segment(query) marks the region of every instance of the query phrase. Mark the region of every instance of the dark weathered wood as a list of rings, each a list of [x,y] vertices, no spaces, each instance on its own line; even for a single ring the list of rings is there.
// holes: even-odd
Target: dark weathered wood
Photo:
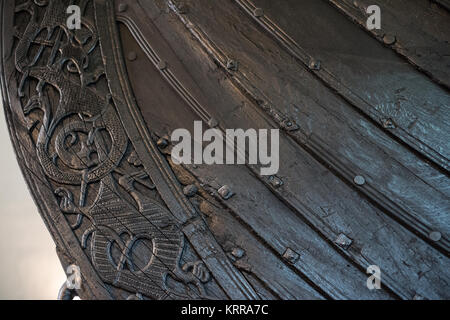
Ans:
[[[288,266],[282,258],[278,257],[255,237],[244,225],[214,199],[210,194],[213,190],[205,190],[204,185],[197,180],[191,173],[181,166],[169,162],[172,166],[176,175],[183,185],[190,185],[194,184],[200,189],[199,194],[194,197],[192,201],[196,203],[208,222],[209,226],[221,245],[232,259],[238,268],[256,277],[279,298],[291,300],[294,299],[323,299],[323,297],[303,279]]]
[[[349,0],[328,0],[351,19],[366,29],[366,23],[368,16],[366,10],[369,5],[377,5],[381,8],[382,20],[382,30],[372,30],[371,34],[381,42],[390,47],[437,82],[450,89],[450,46],[449,42],[450,16],[449,12],[428,0],[399,0],[395,1],[379,0],[372,1],[364,0],[353,1]],[[446,0],[435,1],[448,9],[450,3]]]
[[[345,225],[340,222],[333,226],[333,220],[338,221],[335,216],[339,216],[339,219],[344,219],[347,226],[354,225],[349,229],[357,230],[361,228],[361,226],[357,227],[358,221],[360,219],[366,219],[369,217],[374,220],[370,223],[364,224],[365,231],[358,232],[364,237],[364,234],[368,236],[375,232],[378,228],[376,226],[384,225],[388,224],[390,227],[395,226],[395,223],[387,222],[389,219],[384,223],[380,222],[384,219],[382,215],[367,214],[364,218],[362,217],[351,216],[351,212],[372,212],[373,209],[362,209],[361,205],[364,205],[356,197],[354,202],[350,201],[349,196],[339,195],[337,194],[347,187],[340,186],[338,180],[336,187],[332,187],[332,178],[325,176],[323,177],[318,173],[313,174],[307,179],[308,174],[314,170],[310,160],[302,163],[307,166],[302,168],[299,162],[303,161],[300,159],[308,159],[307,155],[295,156],[282,147],[282,151],[281,153],[284,160],[284,168],[292,168],[300,166],[299,168],[293,171],[302,173],[299,178],[297,175],[294,180],[289,178],[295,176],[291,173],[286,172],[282,173],[283,169],[281,167],[280,175],[285,181],[285,185],[281,189],[286,190],[284,189],[290,190],[290,192],[274,191],[286,200],[287,199],[292,206],[298,209],[298,211],[306,214],[307,218],[306,219],[313,223],[320,230],[326,230],[325,233],[328,238],[332,240],[333,236],[330,230],[334,230],[342,228]],[[241,62],[241,67],[242,73],[249,74],[254,74],[262,70],[266,70],[273,65],[277,67],[278,73],[280,62],[278,61],[266,64],[271,58],[266,56],[269,60],[265,60],[266,65],[265,69],[261,67],[248,70],[245,69],[247,62],[251,65],[254,60],[263,53],[251,54],[249,48],[255,48],[255,46],[239,46],[240,51],[236,50],[233,50],[233,43],[239,43],[239,38],[244,32],[244,31],[235,33],[230,31],[224,36],[226,27],[220,31],[220,21],[216,20],[213,26],[211,22],[208,23],[208,19],[211,15],[211,10],[218,10],[212,15],[217,16],[224,17],[224,24],[228,23],[237,27],[237,23],[230,22],[234,19],[233,14],[230,14],[230,9],[223,6],[218,7],[210,7],[208,12],[203,12],[200,7],[192,6],[187,14],[183,14],[182,17],[185,23],[191,23],[188,28],[196,33],[202,32],[199,27],[200,26],[205,30],[202,34],[207,34],[217,39],[214,43],[217,49],[217,44],[227,42],[224,46],[229,52],[231,51],[234,58]],[[329,200],[332,198],[341,199],[346,199],[345,203],[338,202],[341,209],[337,209],[337,202],[330,206],[332,211],[332,215],[326,214],[326,215],[330,221],[320,221],[323,219],[318,219],[321,206],[313,203],[319,199],[320,193]],[[413,236],[404,231],[403,232],[401,227],[398,231],[389,230],[385,229],[386,235],[391,233],[397,235],[402,234],[407,237]],[[392,246],[385,243],[377,243],[380,247],[372,252],[384,252]],[[400,236],[397,240],[393,240],[391,236],[389,236],[389,241],[399,242],[394,247],[401,245],[409,241],[402,240]],[[235,122],[244,118],[235,115],[240,110],[238,109],[233,111],[234,118],[233,119]],[[305,189],[305,187],[301,187],[300,181],[304,181],[302,184],[306,186],[308,197],[298,191]],[[221,106],[216,108],[226,114],[231,114],[225,111],[226,106]],[[274,79],[274,77],[265,75],[266,76],[259,76],[258,79]],[[248,38],[251,27],[246,26],[245,29],[245,34]],[[423,254],[427,254],[427,247],[425,244],[422,249]],[[253,58],[248,60],[242,59],[244,53],[249,57]],[[248,117],[239,124],[242,124],[251,121]],[[242,23],[243,19],[238,16],[235,20]],[[268,42],[264,42],[264,48],[268,51]],[[372,241],[367,238],[362,243],[367,243]],[[318,176],[321,176],[321,182],[314,178]],[[360,207],[360,209],[349,209],[353,206]],[[358,254],[352,256],[359,261]],[[191,61],[190,65],[197,65],[199,64]],[[328,187],[332,188],[328,194],[326,190]],[[315,185],[321,185],[317,189],[313,189]],[[209,49],[215,46],[211,45],[206,48]],[[237,42],[228,41],[228,39],[232,39]],[[253,81],[253,84],[258,84],[258,81]],[[266,87],[264,92],[270,92]],[[205,43],[205,38],[202,38],[203,44]],[[381,219],[377,223],[375,219]],[[373,231],[367,231],[374,227]],[[226,22],[228,17],[231,21]],[[203,83],[205,81],[198,81],[199,83]],[[247,41],[242,40],[241,44]],[[426,260],[429,258],[422,257]],[[235,77],[237,73],[233,73]],[[313,209],[317,207],[319,210]],[[435,277],[439,277],[437,273]],[[214,32],[217,32],[216,37]],[[222,35],[219,38],[218,34]],[[305,208],[305,203],[308,208]],[[202,19],[199,18],[201,14]],[[246,113],[251,112],[247,110]],[[273,87],[273,81],[271,84]]]
[[[276,88],[258,79],[276,78],[281,67],[286,74],[293,73],[296,69],[286,63],[279,67],[282,57],[269,58],[278,68],[273,70],[250,61],[250,67],[261,74],[254,78],[250,72],[241,76],[249,83],[246,87],[257,98],[266,102],[283,114],[292,115],[298,123],[305,136],[299,140],[320,158],[325,161],[351,182],[354,176],[361,173],[371,178],[371,185],[361,188],[370,197],[418,231],[426,238],[434,229],[449,230],[449,223],[446,213],[449,209],[447,176],[431,168],[421,159],[394,142],[350,107],[325,90],[310,76],[302,71],[304,86],[284,78]],[[449,140],[446,136],[448,111],[449,95],[391,53],[346,21],[321,1],[286,1],[282,3],[258,0],[254,4],[265,11],[267,19],[274,21],[283,29],[313,57],[321,62],[321,68],[331,72],[333,76],[352,88],[358,88],[357,92],[365,101],[369,101],[386,116],[384,121],[401,122],[397,119],[414,119],[415,125],[423,126],[423,137],[437,141],[446,147]],[[419,197],[410,197],[409,191],[412,184],[417,188],[417,194],[428,193],[426,201]],[[440,177],[441,183],[430,189],[428,184],[434,184],[435,177]],[[419,106],[438,106],[435,113]],[[310,86],[324,90],[318,94],[311,93]],[[448,240],[440,243],[448,252],[449,248]],[[309,12],[322,12],[317,17]],[[429,167],[426,175],[423,167]],[[425,128],[433,128],[434,133]],[[293,92],[288,95],[282,92]],[[248,30],[247,37],[252,33]]]
[[[342,190],[350,190],[347,186],[336,180],[336,185],[332,188],[334,178],[330,176],[325,176],[319,181],[313,177],[322,176],[318,172],[314,173],[320,166],[305,153],[298,153],[299,150],[295,151],[287,141],[282,143],[281,151],[283,163],[280,175],[283,179],[285,184],[281,190],[272,190],[276,194],[284,201],[286,201],[299,212],[306,215],[306,220],[310,221],[317,229],[321,230],[326,238],[334,240],[337,234],[330,230],[342,230],[344,225],[354,225],[353,230],[359,230],[363,238],[365,233],[368,236],[379,228],[375,226],[386,225],[391,225],[384,231],[387,236],[389,233],[389,242],[394,240],[395,244],[380,243],[376,244],[379,248],[372,251],[373,257],[384,254],[389,251],[393,247],[397,248],[408,242],[407,237],[414,241],[419,241],[414,236],[397,225],[389,219],[385,220],[382,214],[374,214],[376,210],[368,208],[357,195],[351,192],[343,191],[346,195],[342,194],[338,195]],[[190,41],[189,43],[183,42],[183,38],[189,38],[182,35],[177,37],[176,33],[169,29],[172,25],[165,22],[164,18],[160,16],[154,21],[174,49],[185,61],[185,65],[194,81],[189,81],[184,85],[189,88],[195,83],[202,87],[206,86],[203,92],[202,98],[196,97],[196,99],[210,102],[203,106],[206,110],[216,118],[222,119],[221,124],[225,127],[235,128],[236,127],[246,128],[251,127],[267,127],[271,123],[266,121],[245,97],[236,95],[236,89],[227,81],[223,81],[219,72],[214,80],[215,68],[214,64],[205,65],[204,58],[204,54],[199,53],[197,57],[184,55],[185,47],[191,51],[195,44]],[[319,207],[317,203],[321,197],[325,197],[330,202],[330,194],[332,194],[331,198],[342,199],[346,199],[346,204],[338,203],[341,209],[337,209],[337,203],[330,204],[329,209],[336,211],[334,215],[339,216],[339,219],[343,219],[347,222],[333,222],[333,218],[326,218],[331,221],[321,222],[317,215],[321,216]],[[142,89],[135,90],[135,94],[139,97],[138,100],[146,101],[145,97],[149,92],[144,85],[134,84]],[[195,16],[202,7],[190,6],[189,12],[181,16],[182,19],[188,19]],[[131,74],[143,69],[142,64],[141,60],[128,63]],[[414,295],[414,289],[408,293],[403,292],[399,285],[394,280],[391,286],[399,290],[400,294],[406,297]],[[200,20],[185,20],[186,23],[191,22],[190,29],[197,33]],[[351,253],[343,253],[350,255],[358,264],[365,265],[359,254]],[[148,3],[143,3],[143,6],[151,12],[149,16],[153,15],[158,16],[153,10],[159,10]],[[262,192],[257,188],[246,188],[246,191],[240,190],[239,195],[241,192],[255,194],[259,194]],[[245,215],[241,202],[239,202],[240,207],[233,208],[241,218]],[[168,112],[167,116],[181,112],[181,106],[179,111],[172,111],[171,106],[167,105],[163,108]],[[232,176],[228,173],[222,177],[227,180],[219,184],[232,183]],[[363,227],[357,225],[361,219],[366,220],[369,216],[374,221],[365,223]],[[367,212],[367,216],[363,218],[351,214],[351,212]],[[210,171],[216,179],[219,177],[218,169]],[[252,228],[262,228],[262,226],[256,222],[251,223]],[[427,254],[427,246],[424,244],[421,250],[422,254]],[[242,175],[236,175],[234,184],[242,179]],[[188,78],[187,74],[181,73],[176,73],[181,78]],[[192,120],[187,120],[183,127],[189,127]],[[225,13],[220,14],[213,11],[216,16],[227,17]],[[167,60],[169,65],[178,63],[169,59]],[[248,47],[245,45],[240,47],[245,53]],[[361,243],[366,243],[371,242],[366,237]],[[303,172],[300,177],[292,172]],[[295,220],[290,220],[286,225],[292,225]],[[274,239],[268,238],[268,243],[274,243]],[[274,210],[277,214],[278,219],[280,219],[279,210]],[[235,58],[240,57],[238,52],[233,54]],[[308,186],[304,193],[300,191],[306,189],[300,185]],[[202,17],[207,25],[207,17],[203,16]],[[215,28],[222,22],[216,21]],[[211,4],[208,10],[208,14],[211,14]],[[435,251],[434,254],[438,258],[440,255]],[[209,28],[207,34],[213,34]],[[224,36],[221,36],[222,41],[226,41]],[[233,198],[226,202],[233,203]],[[333,189],[332,193],[325,191]],[[403,287],[405,281],[400,281]],[[392,224],[394,229],[389,230]],[[228,12],[226,6],[223,10]],[[310,196],[305,198],[305,193]],[[208,80],[204,77],[208,74]],[[147,118],[149,122],[151,122],[151,118]],[[176,121],[182,121],[185,119],[179,119]],[[296,177],[292,180],[288,177]],[[291,235],[284,239],[290,239]],[[217,188],[220,186],[216,185],[213,187]],[[397,269],[393,266],[391,270]],[[146,83],[149,81],[144,81],[141,83]],[[291,169],[286,171],[286,167]],[[248,185],[247,181],[243,185]],[[244,219],[249,219],[248,215]],[[427,259],[424,255],[422,259]],[[406,269],[403,274],[407,274]],[[153,45],[157,47],[158,43]],[[246,65],[240,65],[244,68]],[[167,120],[163,122],[172,122]],[[365,206],[363,210],[361,205]],[[432,294],[431,291],[426,294]],[[268,231],[259,233],[263,234]],[[234,39],[238,39],[235,35]],[[240,104],[241,108],[237,108]],[[301,159],[309,159],[304,161]],[[257,191],[253,193],[253,189]],[[410,281],[414,281],[411,277]],[[351,200],[354,195],[354,200]]]
[[[85,285],[76,292],[86,299],[128,298],[138,293],[154,299],[181,298],[215,298],[252,299],[260,298],[245,277],[230,261],[193,206],[184,195],[178,182],[150,136],[138,113],[123,69],[119,38],[117,34],[113,2],[100,0],[82,2],[82,30],[76,33],[66,28],[66,11],[70,1],[51,1],[38,5],[33,2],[18,3],[2,13],[3,18],[10,14],[13,19],[2,33],[2,41],[10,46],[3,51],[2,88],[9,99],[4,102],[13,139],[25,176],[54,237],[61,256],[70,257],[63,262],[77,264],[81,270]],[[8,39],[14,35],[18,38],[14,43]],[[43,29],[47,30],[47,38],[43,38]],[[217,270],[213,278],[210,270]]]
[[[369,294],[367,287],[357,285],[358,278],[353,279],[359,271],[352,266],[348,267],[344,259],[330,250],[326,242],[314,236],[314,231],[299,222],[294,213],[273,197],[263,184],[250,176],[244,168],[240,169],[236,168],[237,172],[233,173],[228,170],[222,173],[224,168],[205,166],[204,170],[217,182],[212,185],[215,190],[228,183],[232,180],[243,182],[238,185],[232,184],[234,192],[241,193],[241,188],[251,191],[251,197],[259,197],[249,202],[243,198],[238,204],[237,214],[256,231],[259,236],[272,246],[281,258],[285,250],[289,247],[302,253],[304,261],[294,265],[318,286],[334,298],[342,298],[349,295],[356,297]],[[169,85],[158,79],[157,72],[150,62],[140,55],[140,59],[127,63],[128,73],[132,74],[140,70],[149,70],[139,79],[130,78],[137,101],[152,101],[154,106],[156,102],[164,112],[154,116],[151,108],[142,108],[143,115],[150,127],[154,128],[156,133],[162,136],[179,127],[186,128],[192,132],[193,121],[199,119],[180,98],[174,99],[164,99],[174,93]],[[129,36],[121,38],[131,51],[139,52],[137,47],[130,44]],[[274,223],[281,226],[295,226],[279,234],[274,227]],[[226,95],[220,95],[219,99],[223,101],[220,105],[234,105]],[[315,249],[311,249],[306,252],[299,248],[310,248],[314,244]],[[320,252],[318,262],[313,252]],[[354,284],[343,287],[340,283],[352,283]],[[359,283],[364,283],[364,277],[362,273]],[[336,267],[339,271],[339,277],[335,278]],[[208,83],[217,83],[216,79]],[[211,182],[202,180],[202,184]],[[268,221],[262,220],[260,218],[269,219]],[[329,281],[335,285],[330,286]],[[256,207],[257,202],[261,207]],[[167,63],[173,63],[170,59]],[[181,113],[184,117],[178,117]],[[257,216],[254,212],[260,212]],[[152,88],[159,90],[148,90]],[[228,100],[223,100],[226,96]],[[220,168],[219,172],[214,172]],[[277,216],[272,215],[276,212]],[[226,228],[230,226],[221,226]],[[269,273],[266,277],[270,277]]]
[[[442,6],[448,10],[450,10],[450,0],[431,0],[434,1],[436,3],[437,3]]]
[[[414,98],[415,88],[413,88],[410,101],[401,94],[404,88],[396,88],[397,82],[391,82],[392,75],[391,66],[383,71],[384,81],[375,81],[374,85],[384,87],[386,82],[391,85],[386,87],[388,95],[384,92],[377,94],[362,94],[352,87],[360,87],[360,76],[363,80],[362,84],[366,83],[365,75],[370,74],[370,71],[360,75],[367,67],[355,65],[346,78],[333,71],[333,66],[329,70],[329,66],[320,62],[320,67],[310,66],[321,60],[310,52],[309,48],[297,43],[265,15],[254,17],[253,12],[255,6],[249,0],[238,0],[237,3],[259,24],[266,30],[289,52],[306,66],[318,77],[350,103],[361,110],[382,127],[393,134],[409,146],[415,149],[448,171],[447,139],[441,140],[439,128],[446,133],[445,120],[441,123],[435,113],[440,112],[443,117],[448,116],[446,104],[442,103],[441,93],[434,90],[439,100],[436,108],[425,101],[426,109],[413,108],[419,103]],[[329,13],[326,23],[330,25],[330,34],[337,33],[335,37],[321,45],[327,47],[331,43],[336,43],[334,50],[339,49],[340,44],[335,41],[344,36],[336,32],[346,25],[339,22],[338,27],[333,25],[340,16]],[[319,1],[310,1],[314,6],[321,5],[325,8],[315,9],[321,12],[318,16],[326,14],[326,6]],[[368,39],[362,39],[355,48],[364,48]],[[411,79],[405,77],[400,77],[407,86]],[[375,59],[389,59],[389,56],[379,55]],[[429,120],[440,125],[436,128],[431,126]],[[313,43],[318,41],[311,38],[306,42]],[[346,31],[344,38],[353,36]],[[341,73],[339,64],[334,66]],[[314,12],[314,7],[305,12]],[[399,91],[391,94],[392,88]],[[404,102],[409,103],[409,107],[405,108]],[[320,56],[328,54],[322,50]],[[372,52],[368,52],[368,57],[372,56]],[[411,106],[415,111],[410,111]],[[320,32],[317,28],[314,32]],[[391,99],[385,99],[392,95]],[[413,73],[414,78],[418,75]],[[376,74],[380,74],[377,69]]]
[[[156,145],[153,141],[147,128],[137,109],[128,81],[123,78],[125,71],[122,52],[119,48],[119,36],[115,29],[106,30],[101,27],[109,24],[115,26],[116,22],[114,12],[116,8],[113,3],[106,1],[98,1],[96,9],[100,12],[97,15],[98,31],[106,67],[106,74],[108,78],[110,89],[117,94],[114,98],[117,104],[122,122],[131,124],[123,126],[130,137],[137,154],[165,202],[171,211],[182,223],[182,231],[209,269],[215,274],[215,278],[231,299],[259,299],[258,295],[240,272],[233,267],[203,221],[197,214],[195,209],[184,195],[177,180],[159,153]],[[102,23],[101,18],[109,19]],[[99,14],[104,12],[104,16]]]
[[[66,29],[66,10],[70,0],[51,0],[47,2],[1,1],[1,83],[9,129],[25,178],[55,242],[62,266],[80,265],[84,284],[77,292],[63,287],[60,298],[70,298],[77,294],[86,299],[420,299],[449,299],[449,245],[448,114],[449,93],[393,52],[370,37],[326,1],[204,0],[120,0],[88,0],[79,2],[83,14],[81,31]],[[171,158],[171,132],[182,127],[192,132],[196,119],[223,131],[229,128],[280,129],[280,171],[273,177],[260,176],[260,165],[175,165]],[[366,282],[370,264],[381,267],[382,289],[370,291]],[[428,26],[416,41],[430,41]],[[217,190],[226,185],[234,196],[226,197]],[[417,0],[412,1],[408,11],[421,3]]]
[[[59,218],[59,206],[54,199],[53,190],[33,152],[34,146],[28,137],[29,133],[17,95],[17,84],[10,79],[15,74],[13,48],[14,44],[13,40],[14,10],[14,2],[1,0],[0,5],[0,55],[1,59],[0,66],[0,79],[4,109],[12,143],[16,153],[21,170],[28,184],[31,193],[46,225],[54,240],[57,247],[63,249],[70,263],[77,263],[83,270],[84,285],[78,293],[82,298],[109,299],[110,295],[107,288],[102,282],[90,264],[85,254],[77,244],[76,238],[72,233],[66,220]],[[41,201],[41,199],[48,199],[48,201]]]

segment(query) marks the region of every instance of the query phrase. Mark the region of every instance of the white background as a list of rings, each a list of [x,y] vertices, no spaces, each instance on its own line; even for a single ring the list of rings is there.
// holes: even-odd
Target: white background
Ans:
[[[55,246],[40,216],[28,190],[16,160],[8,132],[2,103],[0,98],[0,299],[56,299],[59,289],[65,280],[65,275],[56,254]]]

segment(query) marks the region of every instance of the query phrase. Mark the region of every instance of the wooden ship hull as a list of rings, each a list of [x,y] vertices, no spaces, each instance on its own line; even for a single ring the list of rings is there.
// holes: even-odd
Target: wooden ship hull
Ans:
[[[1,89],[8,125],[19,163],[38,208],[52,236],[63,267],[75,265],[81,269],[81,288],[62,288],[61,299],[77,295],[84,299],[267,299],[305,300],[326,299],[450,299],[449,237],[450,233],[449,170],[450,146],[450,17],[448,1],[410,0],[281,0],[136,0],[0,0]],[[258,165],[174,164],[170,134],[179,127],[193,132],[195,120],[217,129],[280,129],[278,174],[264,177]],[[375,4],[382,9],[382,29],[366,30],[367,6]],[[68,28],[68,6],[75,4],[81,9],[80,29]],[[367,283],[374,265],[381,273],[381,288],[371,288]]]

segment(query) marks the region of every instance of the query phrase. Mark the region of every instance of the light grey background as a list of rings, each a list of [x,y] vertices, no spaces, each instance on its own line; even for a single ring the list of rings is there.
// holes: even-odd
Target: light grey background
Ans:
[[[0,101],[0,186],[0,299],[56,299],[58,291],[65,280],[65,275],[56,254],[55,247],[50,235],[45,226],[29,193],[16,159],[12,146],[6,124],[2,102]]]

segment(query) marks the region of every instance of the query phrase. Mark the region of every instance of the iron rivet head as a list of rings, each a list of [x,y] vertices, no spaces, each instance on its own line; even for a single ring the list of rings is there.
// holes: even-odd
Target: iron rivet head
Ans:
[[[188,197],[193,197],[198,192],[198,188],[194,185],[189,185],[183,188],[183,193]]]
[[[119,4],[118,9],[119,13],[120,11],[121,13],[126,11],[128,7],[128,5],[124,3],[120,3],[122,4]]]
[[[312,70],[314,70],[319,71],[321,68],[321,61],[319,60],[311,59],[309,64],[309,68]]]
[[[359,186],[361,186],[365,184],[366,182],[365,178],[362,176],[359,175],[354,178],[354,183]]]
[[[387,45],[392,45],[396,42],[396,38],[395,36],[386,34],[383,38],[383,42]]]
[[[238,248],[234,248],[231,253],[235,258],[240,259],[245,255],[245,251],[243,249],[236,247]]]
[[[166,148],[169,144],[169,141],[165,138],[160,138],[157,142],[157,146],[162,149]]]
[[[163,70],[167,69],[167,63],[165,61],[161,60],[160,60],[157,65],[157,68],[162,71]]]
[[[287,248],[283,255],[283,258],[289,262],[289,263],[294,264],[299,260],[300,256],[300,255],[291,249],[289,248]]]
[[[234,195],[231,189],[228,185],[225,185],[219,189],[218,192],[221,197],[225,200],[227,200],[231,198]]]
[[[137,55],[136,52],[132,51],[128,54],[128,60],[131,61],[135,61],[137,59]]]
[[[396,128],[395,124],[393,120],[388,118],[389,119],[383,119],[382,122],[384,128],[387,129],[394,129]]]
[[[218,121],[214,118],[210,118],[210,120],[208,122],[208,126],[211,128],[215,128],[219,125]]]
[[[335,241],[336,244],[346,250],[350,247],[353,241],[353,240],[346,236],[346,235],[342,233],[340,234],[339,234]]]
[[[269,179],[271,185],[275,188],[280,188],[284,183],[279,177],[275,176],[271,176]]]
[[[282,124],[283,129],[290,132],[291,131],[295,131],[299,129],[299,126],[293,121],[289,119],[287,119],[283,121]]]
[[[434,231],[429,234],[429,238],[433,241],[437,242],[441,240],[442,236],[442,234],[441,233],[437,231]]]
[[[175,4],[176,11],[180,14],[184,14],[188,13],[188,6],[182,1],[181,1],[177,4]]]
[[[264,13],[263,9],[259,8],[255,8],[253,12],[253,15],[256,17],[261,17],[265,14]]]
[[[227,62],[227,66],[226,66],[228,70],[234,71],[238,71],[238,69],[239,63],[237,61],[233,60],[228,60]]]

